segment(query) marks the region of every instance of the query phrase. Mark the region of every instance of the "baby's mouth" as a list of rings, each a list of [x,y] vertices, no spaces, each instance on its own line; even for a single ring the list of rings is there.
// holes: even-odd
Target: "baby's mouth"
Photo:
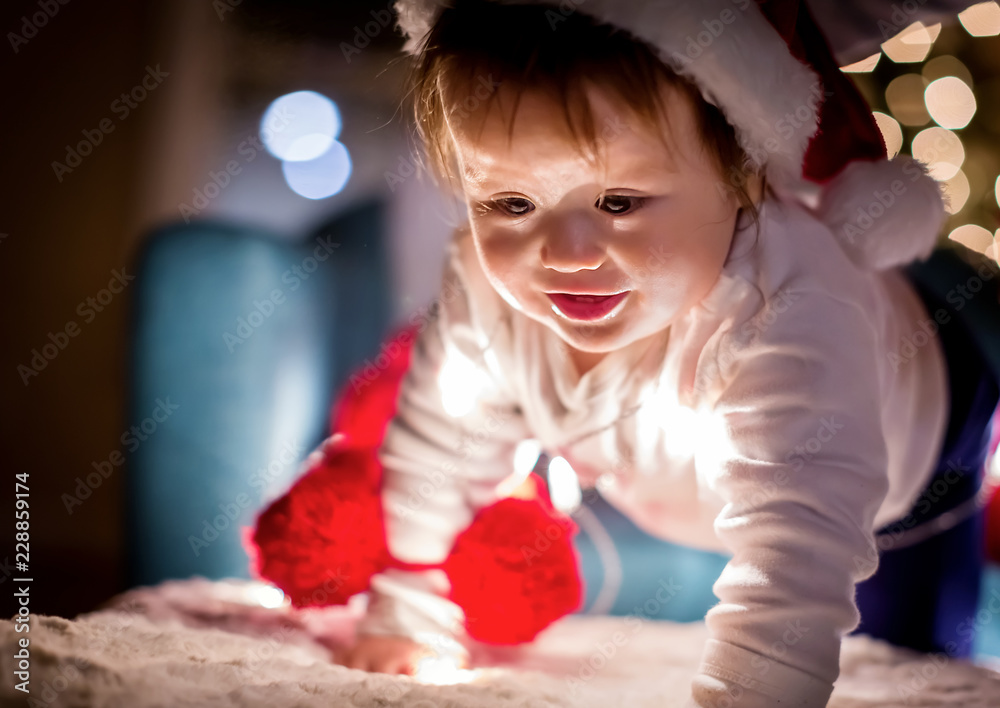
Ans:
[[[617,309],[620,303],[625,300],[631,291],[625,291],[620,293],[608,295],[554,293],[546,293],[553,304],[553,308],[556,313],[568,319],[582,321],[592,321],[601,319],[608,316]]]

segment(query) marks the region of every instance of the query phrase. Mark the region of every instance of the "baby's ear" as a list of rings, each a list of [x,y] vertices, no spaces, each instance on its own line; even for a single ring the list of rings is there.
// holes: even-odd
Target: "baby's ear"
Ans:
[[[752,174],[748,176],[746,187],[747,192],[751,200],[759,207],[764,197],[765,185],[765,179],[762,175]]]

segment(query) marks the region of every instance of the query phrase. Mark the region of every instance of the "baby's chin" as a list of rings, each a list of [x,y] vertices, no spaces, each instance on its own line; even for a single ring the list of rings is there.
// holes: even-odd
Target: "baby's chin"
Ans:
[[[543,321],[566,345],[579,351],[594,354],[606,354],[626,347],[638,338],[626,330],[625,323],[614,320],[590,323],[584,322],[578,323],[564,319],[560,316],[553,313]]]

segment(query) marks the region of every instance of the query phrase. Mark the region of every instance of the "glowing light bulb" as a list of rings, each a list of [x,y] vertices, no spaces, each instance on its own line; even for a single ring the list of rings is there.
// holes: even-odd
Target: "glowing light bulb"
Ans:
[[[518,487],[526,480],[533,470],[539,458],[541,451],[541,445],[539,441],[534,439],[527,439],[519,442],[515,450],[513,464],[514,472],[498,484],[496,490],[497,496],[501,498],[511,496]]]
[[[958,19],[969,34],[974,37],[997,36],[1000,32],[1000,6],[995,2],[983,2],[974,5],[958,14]]]
[[[346,147],[338,141],[333,141],[326,152],[314,159],[306,161],[282,161],[282,172],[289,187],[299,195],[313,200],[324,199],[339,193],[347,183],[352,171],[352,163]]]
[[[972,224],[966,224],[955,229],[949,234],[948,238],[980,253],[986,253],[989,248],[993,246],[994,242],[994,235],[986,229],[980,226]]]
[[[582,494],[577,475],[567,460],[560,456],[556,456],[550,462],[548,470],[548,483],[551,500],[555,508],[565,513],[569,513],[578,507],[582,501]]]
[[[873,71],[877,65],[882,55],[881,51],[859,61],[849,65],[840,68],[843,73],[867,73]]]
[[[491,385],[489,378],[466,356],[454,347],[449,347],[439,373],[438,381],[442,392],[442,403],[447,413],[454,417],[460,417],[472,411],[478,399]]]
[[[886,145],[887,153],[889,158],[895,157],[902,148],[903,140],[903,133],[898,121],[884,113],[875,111],[873,115]]]
[[[975,114],[977,107],[975,96],[967,84],[957,77],[951,76],[938,79],[929,84],[926,89],[924,99],[929,114],[941,127],[952,129],[960,129],[967,126]]]
[[[956,134],[946,129],[938,127],[932,127],[922,131],[915,136],[912,143],[912,154],[914,158],[928,165],[928,173],[934,178],[940,181],[946,180],[955,176],[965,161],[965,150],[963,144]]]
[[[941,23],[926,25],[918,21],[905,28],[898,34],[882,44],[882,51],[893,61],[897,63],[909,63],[922,62],[930,51],[941,30]]]
[[[914,126],[924,125],[931,120],[924,101],[925,88],[929,83],[922,75],[911,73],[896,77],[888,86],[885,93],[886,102],[892,115],[903,125]]]
[[[268,151],[276,158],[287,161],[305,161],[312,160],[327,152],[341,130],[341,122],[339,111],[332,100],[314,91],[299,91],[281,96],[270,104],[261,121],[261,139]]]
[[[948,203],[947,208],[948,213],[953,214],[960,212],[965,205],[970,195],[970,185],[968,179],[963,171],[959,170],[954,176],[944,182],[944,192],[947,198]]]

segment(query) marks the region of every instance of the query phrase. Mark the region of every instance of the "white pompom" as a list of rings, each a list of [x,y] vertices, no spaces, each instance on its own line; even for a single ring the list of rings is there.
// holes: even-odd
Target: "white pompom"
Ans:
[[[946,216],[940,184],[928,175],[926,167],[908,156],[902,155],[892,160],[854,161],[825,186],[817,208],[818,217],[830,227],[852,262],[866,270],[882,270],[929,257],[935,245]]]

